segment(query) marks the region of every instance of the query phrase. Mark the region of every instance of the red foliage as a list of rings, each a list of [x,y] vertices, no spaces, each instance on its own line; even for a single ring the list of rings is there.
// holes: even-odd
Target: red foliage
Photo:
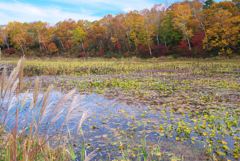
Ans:
[[[182,39],[178,45],[178,48],[181,50],[185,50],[183,51],[188,50],[190,49],[188,49],[188,45],[187,41],[183,40]]]
[[[121,48],[121,44],[117,41],[115,44],[115,49],[120,50]]]
[[[178,52],[183,56],[202,56],[204,55],[203,46],[204,33],[202,32],[199,32],[195,33],[191,40],[191,45],[192,49],[190,52],[187,41],[185,40],[180,41],[180,42],[177,47],[177,52]]]
[[[104,49],[102,48],[101,47],[97,53],[97,56],[102,57],[104,56]]]
[[[80,52],[79,55],[79,57],[86,57],[88,55],[84,52]]]
[[[204,36],[205,38],[204,32],[199,32],[197,33],[192,37],[191,42],[193,46],[193,47],[202,48],[203,46],[203,42]]]
[[[151,47],[152,52],[152,56],[155,57],[165,56],[168,55],[169,51],[167,47],[164,46],[166,45],[161,44],[160,45],[156,45]],[[138,49],[141,54],[142,57],[150,57],[149,49],[148,47],[143,45],[139,45]]]
[[[159,45],[157,45],[152,48],[152,52],[154,57],[164,56],[168,55],[169,51],[167,47],[164,46],[166,45],[161,44]]]
[[[16,49],[14,48],[10,48],[8,49],[4,49],[3,52],[5,55],[12,55],[16,53]]]
[[[138,50],[141,57],[147,57],[151,56],[149,55],[149,51],[147,47],[147,46],[142,45],[138,45]]]
[[[181,54],[181,56],[185,56],[190,57],[192,55],[192,51],[189,50],[188,44],[186,40],[181,40],[177,47],[177,52]]]
[[[199,32],[197,33],[192,37],[191,42],[193,47],[193,51],[195,56],[202,56],[204,55],[203,46],[203,40],[205,36],[204,32]]]

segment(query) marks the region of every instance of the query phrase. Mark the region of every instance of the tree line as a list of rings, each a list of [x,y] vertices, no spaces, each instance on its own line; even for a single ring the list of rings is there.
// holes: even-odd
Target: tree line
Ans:
[[[71,19],[59,22],[53,26],[41,21],[31,23],[11,22],[0,28],[0,47],[5,55],[53,56],[91,57],[126,57],[130,56],[147,57],[154,57],[172,55],[178,56],[203,57],[221,55],[230,56],[234,54],[240,54],[240,0],[217,2],[211,0],[207,0],[203,3],[197,0],[186,1],[175,3],[168,7],[164,7],[164,5],[155,5],[153,8],[140,11],[132,11],[125,14],[121,14],[114,16],[108,15],[99,20],[92,22],[84,20],[75,21]]]

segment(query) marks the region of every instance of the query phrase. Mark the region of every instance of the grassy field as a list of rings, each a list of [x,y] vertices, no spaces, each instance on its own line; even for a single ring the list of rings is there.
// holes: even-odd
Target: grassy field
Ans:
[[[145,70],[162,70],[187,71],[191,71],[192,74],[206,74],[239,72],[239,58],[226,60],[224,59],[165,59],[167,58],[159,59],[140,59],[136,58],[126,59],[84,59],[74,59],[55,58],[51,59],[30,59],[25,62],[25,72],[26,76],[43,75],[74,75],[78,76],[96,74],[96,75],[109,74],[127,74],[133,72],[137,72]],[[3,58],[0,62],[10,64],[15,64],[19,59]]]
[[[65,92],[75,87],[79,93],[97,93],[106,97],[133,105],[143,105],[149,107],[149,110],[145,110],[141,115],[141,121],[137,120],[132,128],[136,129],[144,124],[149,125],[153,124],[152,120],[147,117],[151,110],[154,114],[159,114],[161,121],[150,128],[148,126],[143,132],[147,135],[154,131],[158,134],[160,138],[167,138],[173,143],[178,143],[192,145],[203,148],[205,157],[200,159],[238,160],[240,152],[240,64],[240,59],[170,59],[100,59],[90,59],[86,60],[72,59],[59,59],[52,59],[26,60],[24,69],[25,79],[25,87],[34,88],[34,79],[38,76],[41,83],[41,88],[45,89],[49,84],[53,84],[57,89]],[[117,144],[119,155],[109,158],[130,160],[138,158],[146,160],[170,159],[183,160],[187,157],[184,154],[162,151],[161,143],[149,144],[148,139],[141,142],[131,142],[128,140],[117,140]],[[12,65],[16,64],[17,59],[2,59],[0,63]],[[131,135],[123,130],[121,139]]]

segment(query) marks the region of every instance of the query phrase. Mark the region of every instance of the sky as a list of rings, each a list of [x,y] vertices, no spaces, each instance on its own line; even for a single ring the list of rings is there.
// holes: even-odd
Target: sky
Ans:
[[[92,21],[97,20],[108,14],[115,15],[121,13],[125,13],[131,10],[141,10],[147,8],[151,8],[155,4],[169,4],[171,0],[0,0],[0,25],[4,25],[12,21],[28,22],[41,21],[47,22],[51,24],[55,24],[56,23],[70,18],[76,20],[83,19]]]

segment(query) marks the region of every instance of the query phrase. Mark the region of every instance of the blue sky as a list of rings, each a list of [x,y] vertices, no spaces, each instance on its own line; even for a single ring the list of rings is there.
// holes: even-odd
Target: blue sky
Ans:
[[[41,21],[49,22],[51,24],[55,24],[56,22],[71,18],[75,20],[84,19],[91,20],[91,21],[99,19],[105,15],[110,14],[114,15],[119,13],[123,13],[127,12],[131,10],[140,10],[146,8],[151,8],[155,4],[161,4],[168,5],[174,0],[0,0],[0,24],[6,24],[11,21],[30,22],[42,20]]]

